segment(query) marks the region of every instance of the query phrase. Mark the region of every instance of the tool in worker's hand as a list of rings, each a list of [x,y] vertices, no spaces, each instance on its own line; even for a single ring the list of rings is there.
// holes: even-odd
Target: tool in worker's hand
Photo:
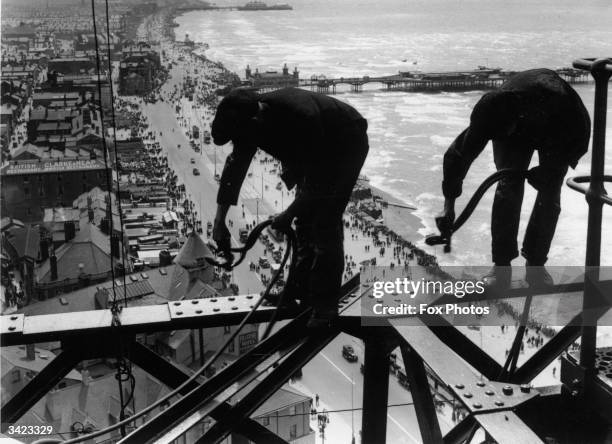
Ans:
[[[246,241],[242,247],[231,247],[231,237],[223,238],[223,242],[214,249],[224,260],[220,261],[215,258],[205,258],[209,263],[229,271],[239,265],[245,258],[247,253],[255,244],[264,229],[272,224],[272,220],[267,220],[255,226],[247,238]],[[295,233],[291,227],[287,227],[285,233],[287,236],[287,248],[279,268],[268,283],[266,289],[258,301],[253,307],[253,312],[269,295],[271,290],[278,280],[283,269],[288,260],[291,251],[296,248],[297,242]],[[284,291],[281,295],[277,308],[269,322],[262,338],[267,338],[276,322],[279,308],[283,306]],[[293,260],[290,265],[289,275],[293,274],[294,262]],[[239,253],[239,259],[234,262],[234,257],[232,253]]]
[[[217,260],[218,259],[207,258],[208,262],[229,271],[233,268],[234,256],[232,253],[231,241],[231,237],[229,236],[220,241],[222,242],[216,242],[216,246],[209,243],[209,245],[213,251],[218,257],[222,259],[221,261]]]
[[[451,251],[452,227],[448,227],[447,222],[447,218],[441,216],[435,218],[436,225],[441,234],[437,235],[431,235],[427,236],[425,240],[426,244],[430,246],[444,244],[444,253],[448,253]]]
[[[218,244],[216,249],[213,250],[225,260],[220,261],[215,258],[207,258],[206,260],[213,265],[221,267],[227,270],[231,270],[240,264],[245,259],[247,251],[251,249],[255,244],[257,240],[265,228],[272,224],[272,220],[267,220],[257,225],[256,225],[248,236],[245,243],[242,247],[231,247],[231,237],[224,238],[220,245]],[[288,235],[291,242],[295,236],[293,230],[289,229]],[[233,261],[234,257],[232,253],[240,253],[237,261]]]
[[[485,193],[492,185],[505,178],[511,177],[515,175],[523,179],[538,175],[538,166],[529,171],[525,170],[503,169],[498,171],[489,176],[478,188],[467,204],[465,208],[462,212],[455,220],[451,228],[447,226],[448,219],[444,217],[440,217],[436,218],[436,225],[440,232],[440,235],[430,235],[425,238],[426,244],[431,246],[443,244],[445,253],[451,252],[451,244],[452,234],[456,232],[467,220],[472,214],[478,204]]]

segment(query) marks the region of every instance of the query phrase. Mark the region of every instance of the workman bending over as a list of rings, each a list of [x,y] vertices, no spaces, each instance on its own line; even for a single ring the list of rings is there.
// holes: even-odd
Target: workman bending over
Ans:
[[[538,150],[539,166],[532,170],[528,180],[539,192],[526,231],[521,252],[526,259],[527,270],[526,281],[532,286],[553,285],[552,279],[544,267],[554,234],[560,211],[560,191],[569,166],[575,168],[579,159],[587,152],[590,135],[590,118],[580,98],[570,85],[554,72],[547,69],[534,69],[515,74],[504,83],[499,90],[485,94],[475,106],[472,112],[469,126],[455,140],[444,155],[442,190],[445,198],[444,211],[440,220],[441,226],[450,229],[455,218],[454,203],[462,192],[462,183],[472,163],[482,151],[489,140],[493,141],[494,162],[498,170],[509,168],[527,171],[534,151]],[[492,259],[495,265],[486,277],[488,284],[506,288],[511,282],[510,262],[518,256],[517,236],[525,181],[519,178],[504,178],[498,183],[493,205],[491,226],[492,236]]]
[[[302,305],[309,304],[313,305],[313,314],[308,326],[314,328],[327,326],[338,313],[337,300],[344,268],[343,229],[342,216],[368,152],[367,122],[356,110],[347,104],[325,95],[294,88],[286,88],[263,94],[244,89],[234,89],[219,104],[212,126],[212,136],[215,144],[222,145],[232,140],[234,149],[227,159],[221,176],[217,202],[218,206],[213,229],[213,238],[221,250],[229,250],[229,232],[224,221],[230,205],[236,205],[241,187],[255,153],[258,147],[282,163],[282,179],[289,189],[297,186],[295,199],[287,209],[274,218],[272,228],[285,232],[295,220],[298,243],[295,255],[296,265],[285,286],[285,299],[300,300]]]

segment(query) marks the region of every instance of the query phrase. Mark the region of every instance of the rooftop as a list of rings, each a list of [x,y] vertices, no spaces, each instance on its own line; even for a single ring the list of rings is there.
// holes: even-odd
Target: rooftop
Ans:
[[[95,275],[99,275],[110,272],[111,264],[110,237],[101,232],[100,228],[90,223],[85,220],[81,220],[80,226],[80,230],[76,232],[75,238],[63,244],[54,252],[57,259],[57,268],[58,274],[56,282],[66,279],[76,279],[81,272],[86,274]],[[50,259],[47,259],[36,271],[40,283],[47,283],[51,282],[50,268]]]
[[[11,228],[6,231],[6,242],[12,246],[18,259],[26,257],[33,259],[38,259],[40,248],[40,236],[38,227],[30,225],[23,227],[17,227]]]
[[[50,351],[42,349],[35,349],[34,359],[28,359],[27,356],[26,345],[16,346],[3,347],[1,357],[3,362],[2,365],[2,373],[3,375],[13,368],[18,367],[38,373],[56,357]],[[82,380],[81,374],[75,370],[71,370],[66,376],[67,379]]]

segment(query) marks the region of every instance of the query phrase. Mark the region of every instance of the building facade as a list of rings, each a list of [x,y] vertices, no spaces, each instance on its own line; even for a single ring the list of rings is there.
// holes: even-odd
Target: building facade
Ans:
[[[105,188],[105,165],[102,159],[77,157],[78,158],[45,159],[16,161],[12,161],[0,170],[3,184],[1,190],[1,208],[3,215],[12,217],[27,222],[41,221],[44,216],[44,208],[69,206],[78,196],[97,186]]]

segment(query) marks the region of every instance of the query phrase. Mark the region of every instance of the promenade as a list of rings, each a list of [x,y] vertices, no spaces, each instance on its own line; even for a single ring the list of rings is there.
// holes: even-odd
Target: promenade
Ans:
[[[214,174],[220,174],[226,157],[231,151],[231,144],[220,147],[202,142],[202,134],[210,129],[216,103],[208,98],[221,85],[215,81],[223,71],[218,64],[200,56],[196,57],[182,47],[160,37],[164,23],[152,17],[139,32],[160,39],[167,58],[164,63],[172,62],[171,77],[162,87],[156,103],[142,103],[142,111],[168,159],[168,164],[176,173],[180,183],[185,184],[187,198],[193,202],[203,225],[213,220],[216,209],[217,184]],[[350,442],[352,425],[358,443],[361,412],[357,410],[350,412],[352,398],[354,407],[362,404],[363,378],[358,364],[348,362],[341,357],[341,346],[348,344],[353,346],[361,363],[364,356],[363,342],[353,337],[342,334],[303,369],[303,378],[292,382],[297,389],[315,398],[319,393],[320,399],[319,413],[324,409],[330,412],[330,422],[325,433],[325,442]],[[345,215],[346,279],[359,272],[360,264],[375,258],[378,265],[417,265],[417,258],[411,255],[406,242],[417,243],[421,237],[418,230],[423,226],[411,210],[390,205],[382,213],[385,226],[404,238],[375,234],[350,210]],[[277,214],[290,204],[294,196],[279,180],[280,165],[263,152],[258,152],[253,160],[240,194],[238,205],[231,208],[228,214],[228,225],[235,245],[239,245],[239,230]],[[388,412],[388,436],[391,443],[420,443],[418,427],[410,393],[390,373],[390,404],[400,404]],[[499,327],[484,327],[479,330],[459,327],[470,339],[484,348],[497,360],[503,363],[506,350],[510,348],[515,330],[513,318],[508,317],[508,327],[501,331]],[[262,255],[273,262],[271,251],[258,242],[247,256],[246,263],[233,271],[233,281],[238,285],[240,293],[258,292],[264,289],[263,281],[270,276],[269,269],[257,271],[248,266],[249,261],[255,264]],[[443,402],[440,408],[441,427],[445,433],[454,425],[453,406]],[[548,385],[558,381],[558,363],[554,363],[535,381],[539,385]],[[536,351],[537,347],[526,344],[520,359],[521,363]],[[373,192],[389,202],[401,203],[388,194],[374,188]],[[191,85],[196,80],[191,101],[184,92],[187,84]],[[200,127],[199,139],[191,139],[191,130],[194,125]],[[198,154],[190,144],[191,140],[201,149]],[[317,430],[316,417],[310,419],[313,429]],[[191,171],[196,167],[202,173],[196,176]],[[205,231],[201,235],[204,241],[210,241]],[[323,441],[317,432],[317,444]]]

